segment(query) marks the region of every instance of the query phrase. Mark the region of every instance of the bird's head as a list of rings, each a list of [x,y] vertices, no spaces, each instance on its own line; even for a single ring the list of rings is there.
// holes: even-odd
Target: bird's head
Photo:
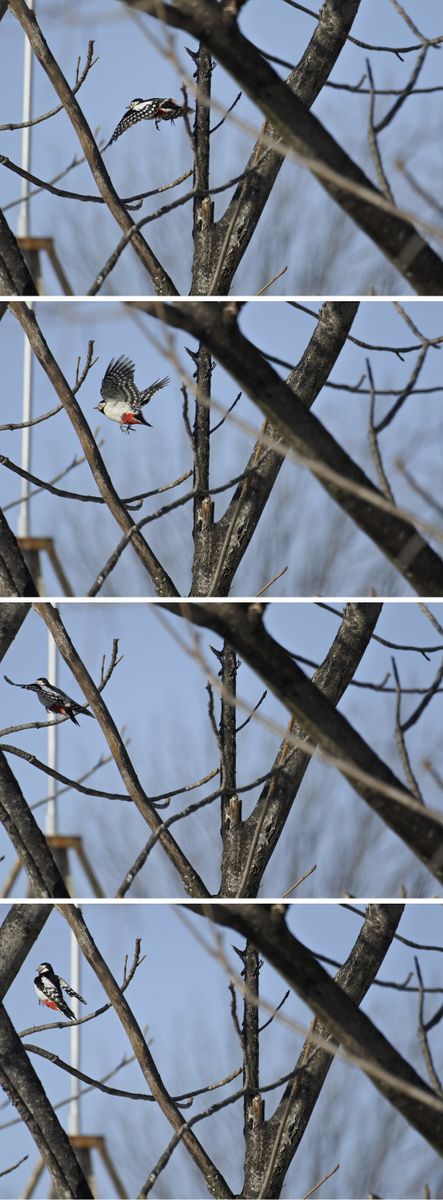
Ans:
[[[39,965],[37,969],[37,973],[40,974],[47,973],[48,971],[52,971],[52,969],[51,964],[50,964],[46,962]]]
[[[102,412],[104,412],[105,406],[105,401],[103,400],[102,399],[96,407],[95,405],[95,409],[98,410]]]
[[[42,687],[47,687],[51,686],[49,683],[48,679],[44,677],[40,677],[35,681],[35,685],[33,686]]]
[[[135,98],[129,102],[128,107],[129,110],[137,109],[140,105],[145,103],[144,99],[140,97],[136,98]]]

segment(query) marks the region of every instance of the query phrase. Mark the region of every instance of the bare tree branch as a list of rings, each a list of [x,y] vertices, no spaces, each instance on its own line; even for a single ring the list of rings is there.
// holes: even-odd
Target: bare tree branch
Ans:
[[[151,277],[157,293],[165,295],[176,294],[176,289],[172,281],[133,222],[115,190],[91,131],[72,90],[68,84],[41,31],[35,15],[29,8],[25,0],[9,0],[10,9],[20,23],[27,36],[38,61],[47,75],[58,96],[77,135],[98,188],[111,213],[123,232],[129,235],[135,252]]]
[[[162,1112],[175,1130],[179,1130],[184,1122],[182,1114],[165,1087],[141,1030],[127,1002],[102,956],[89,931],[80,910],[70,905],[62,905],[59,910],[73,932],[86,959],[102,985],[127,1035],[145,1079]],[[228,1185],[191,1130],[187,1130],[183,1136],[183,1142],[201,1173],[210,1192],[217,1199],[234,1195]]]
[[[443,262],[417,231],[412,224],[396,214],[367,177],[269,65],[253,44],[242,35],[234,19],[220,12],[213,0],[180,0],[179,6],[153,0],[123,0],[126,5],[148,13],[168,25],[182,29],[200,38],[258,106],[289,149],[311,170],[328,193],[372,240],[419,294],[440,295],[443,289]]]
[[[161,828],[160,840],[170,860],[178,872],[186,891],[193,896],[208,894],[205,885],[168,830],[161,829],[162,821],[141,785],[121,736],[90,675],[76,651],[57,610],[49,604],[35,606],[52,634],[60,653],[77,680],[100,725],[128,793],[151,830],[156,831]]]
[[[0,208],[0,295],[9,295],[36,296],[38,292],[16,238],[10,228],[2,210]]]
[[[283,905],[239,904],[226,903],[221,905],[206,902],[201,905],[191,904],[193,912],[222,926],[235,929],[252,942],[312,1010],[336,1041],[357,1058],[360,1066],[376,1087],[418,1132],[443,1156],[443,1102],[359,1008],[353,999],[330,977],[307,948],[291,934],[286,924]]]
[[[29,340],[36,358],[40,363],[59,397],[78,437],[98,488],[110,511],[124,533],[128,533],[134,529],[134,523],[116,492],[85,418],[74,395],[43,337],[34,313],[29,310],[25,304],[15,303],[11,307],[11,312],[15,315]],[[135,531],[131,539],[133,547],[150,573],[156,590],[163,595],[177,594],[175,586],[142,536],[140,532]]]
[[[262,617],[263,605],[181,601],[165,604],[170,611],[194,623],[211,629],[230,642],[288,708],[308,736],[335,764],[355,790],[424,863],[437,879],[443,881],[443,856],[441,822],[438,814],[432,814],[415,800],[386,764],[380,759],[343,716],[301,671],[288,653],[265,629]]]
[[[443,595],[443,562],[409,521],[394,512],[391,506],[358,466],[282,380],[251,341],[242,333],[229,303],[215,306],[209,302],[196,301],[192,303],[177,301],[173,305],[148,301],[133,301],[133,305],[169,325],[183,329],[201,339],[250,396],[265,416],[275,424],[285,446],[303,459],[328,493],[348,514],[390,560],[420,595],[439,596]]]

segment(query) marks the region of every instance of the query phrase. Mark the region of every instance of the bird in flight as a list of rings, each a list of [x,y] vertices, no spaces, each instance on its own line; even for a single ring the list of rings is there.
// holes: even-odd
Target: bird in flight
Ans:
[[[86,1004],[84,998],[73,990],[61,977],[55,973],[50,963],[44,962],[37,967],[37,974],[34,980],[34,986],[38,999],[39,1004],[59,1012],[70,1020],[76,1020],[75,1015],[66,1003],[63,997],[63,990],[69,996],[78,999],[81,1003]]]
[[[53,685],[44,677],[38,678],[34,683],[20,684],[15,683],[5,675],[4,679],[11,685],[35,692],[39,701],[48,712],[67,717],[75,724],[80,724],[75,717],[79,714],[93,718],[93,714],[87,711],[84,705],[79,704],[68,696],[64,691]]]
[[[154,97],[149,99],[135,98],[129,104],[127,110],[116,127],[110,139],[103,149],[105,150],[132,126],[142,120],[154,120],[157,130],[161,121],[169,121],[173,123],[178,118],[192,111],[189,106],[180,104],[171,98]]]
[[[118,358],[110,361],[102,381],[100,391],[102,399],[96,407],[108,418],[119,423],[122,431],[129,433],[131,428],[139,424],[149,426],[143,415],[141,410],[151,399],[156,392],[166,386],[170,381],[169,377],[156,380],[146,389],[140,391],[134,381],[135,364],[123,355]]]

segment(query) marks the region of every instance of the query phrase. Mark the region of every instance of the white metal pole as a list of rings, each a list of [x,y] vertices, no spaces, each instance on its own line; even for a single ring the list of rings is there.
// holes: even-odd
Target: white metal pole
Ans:
[[[33,53],[28,39],[25,35],[24,55],[22,121],[27,122],[31,120],[32,108]],[[24,341],[23,386],[23,423],[32,420],[32,386],[33,362],[30,345],[25,335]],[[28,237],[30,227],[28,198],[29,184],[24,178],[21,184],[21,196],[22,202],[19,209],[18,226],[18,237]],[[19,509],[18,532],[19,537],[27,537],[30,528],[28,499],[29,482],[22,478],[21,487],[22,502]],[[22,168],[28,172],[30,166],[32,126],[22,129]],[[22,430],[22,469],[30,470],[31,431],[29,427]],[[27,0],[28,7],[35,12],[35,0]]]
[[[47,808],[46,831],[49,836],[57,834],[57,821],[56,780],[48,775],[48,788],[49,802]],[[48,727],[48,765],[51,770],[57,770],[57,742],[58,728],[55,722]],[[56,644],[48,631],[48,682],[57,686],[57,651]]]
[[[71,1080],[71,1095],[69,1119],[69,1135],[77,1135],[80,1131],[80,1081],[72,1075]],[[71,932],[71,967],[70,978],[72,988],[81,995],[81,963],[79,946],[75,935]],[[80,1069],[80,1044],[81,1026],[73,1026],[70,1033],[71,1045],[71,1066],[78,1070]],[[78,1000],[73,1000],[72,1005],[75,1016],[79,1017],[79,1004]]]
[[[29,422],[32,418],[32,399],[33,365],[30,343],[24,334],[23,376],[23,387],[22,422]],[[21,485],[21,502],[19,510],[18,529],[18,534],[20,538],[28,536],[30,531],[30,518],[28,498],[30,485],[26,479],[22,478]],[[22,469],[29,471],[31,455],[31,427],[25,426],[22,431],[21,461]]]
[[[22,121],[26,123],[32,119],[32,94],[33,72],[33,56],[31,46],[28,38],[25,34],[24,54],[23,100],[22,111]],[[18,237],[26,237],[29,233],[29,210],[28,197],[30,185],[26,179],[22,179],[20,193],[22,202],[19,209],[18,226]],[[32,125],[22,129],[22,169],[29,171],[30,165],[31,143]],[[30,11],[35,12],[35,0],[26,0]]]

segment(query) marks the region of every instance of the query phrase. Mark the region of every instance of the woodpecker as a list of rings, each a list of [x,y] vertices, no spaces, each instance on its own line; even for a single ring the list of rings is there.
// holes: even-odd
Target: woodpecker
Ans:
[[[142,414],[141,410],[151,399],[156,392],[167,385],[170,381],[169,377],[157,380],[149,387],[140,391],[134,381],[135,364],[123,355],[116,360],[111,360],[101,383],[100,393],[103,398],[96,407],[101,412],[110,419],[119,422],[122,431],[128,433],[133,426],[140,424],[151,427]]]
[[[56,975],[50,963],[44,962],[37,967],[37,974],[34,980],[34,986],[38,999],[39,1004],[59,1012],[70,1020],[76,1020],[75,1015],[65,1002],[62,994],[63,990],[71,997],[78,999],[81,1003],[86,1004],[84,998],[74,991],[60,976]]]
[[[160,121],[169,121],[173,123],[178,118],[192,111],[189,106],[182,105],[171,98],[154,97],[149,99],[135,98],[129,104],[127,110],[118,124],[110,139],[104,148],[105,149],[119,138],[130,127],[142,120],[154,120],[156,128],[158,130]]]
[[[16,684],[4,675],[5,680],[11,684],[36,693],[38,699],[48,712],[68,717],[75,724],[80,725],[76,718],[76,714],[86,715],[93,718],[93,714],[87,711],[86,708],[70,698],[65,692],[53,685],[44,677],[38,678],[34,683],[24,684]]]

